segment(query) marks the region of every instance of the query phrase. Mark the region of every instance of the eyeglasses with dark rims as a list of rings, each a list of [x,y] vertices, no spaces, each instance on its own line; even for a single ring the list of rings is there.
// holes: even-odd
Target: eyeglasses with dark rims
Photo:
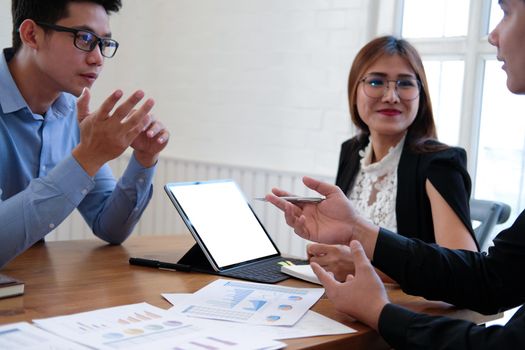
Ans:
[[[36,22],[37,25],[59,32],[67,32],[73,34],[73,42],[75,47],[83,51],[90,52],[94,50],[98,46],[102,55],[107,58],[110,58],[114,56],[119,46],[118,42],[114,39],[101,37],[94,33],[88,30],[72,28],[62,26],[43,22]]]

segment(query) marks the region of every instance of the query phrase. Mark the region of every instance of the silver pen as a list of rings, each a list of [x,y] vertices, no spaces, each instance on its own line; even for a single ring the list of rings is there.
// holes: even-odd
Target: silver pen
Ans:
[[[326,197],[322,196],[323,197],[307,196],[282,196],[278,198],[283,199],[292,203],[318,203],[326,199]],[[256,197],[255,200],[266,201],[267,201],[265,197]]]

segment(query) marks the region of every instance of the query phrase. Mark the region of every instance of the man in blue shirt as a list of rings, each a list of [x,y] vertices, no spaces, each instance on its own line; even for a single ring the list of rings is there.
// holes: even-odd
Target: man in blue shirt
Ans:
[[[76,1],[66,0],[12,0],[13,27],[13,48],[4,49],[0,59],[0,267],[51,232],[77,207],[97,237],[117,245],[128,237],[152,195],[152,179],[158,155],[167,145],[169,134],[162,124],[154,119],[150,113],[155,101],[148,99],[140,105],[145,93],[138,90],[121,103],[123,92],[116,89],[96,111],[89,111],[90,89],[102,70],[105,58],[113,57],[119,44],[112,39],[109,24],[109,13],[119,11],[121,0]],[[116,182],[107,163],[122,154],[129,147],[133,147],[133,155],[122,177]]]

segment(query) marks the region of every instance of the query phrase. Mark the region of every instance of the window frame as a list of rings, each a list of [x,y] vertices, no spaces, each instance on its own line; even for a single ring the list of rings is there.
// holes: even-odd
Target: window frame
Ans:
[[[471,175],[473,185],[475,189],[480,126],[481,122],[481,102],[483,91],[484,68],[486,60],[496,58],[497,49],[489,44],[487,32],[489,27],[490,18],[491,0],[470,0],[467,35],[463,37],[419,38],[407,38],[416,48],[424,60],[435,59],[459,59],[464,61],[465,66],[464,70],[463,93],[461,104],[459,134],[459,146],[464,147],[468,155],[468,170]],[[377,15],[371,26],[376,28],[375,31],[371,30],[372,35],[369,39],[376,36],[390,34],[401,36],[402,29],[404,0],[373,0]]]

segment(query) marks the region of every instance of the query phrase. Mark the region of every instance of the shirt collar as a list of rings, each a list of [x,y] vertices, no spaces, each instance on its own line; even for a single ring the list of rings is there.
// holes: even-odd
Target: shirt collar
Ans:
[[[406,137],[406,132],[402,139],[401,139],[396,146],[390,147],[387,154],[384,158],[377,162],[371,164],[373,148],[372,147],[372,140],[369,136],[369,142],[365,149],[358,152],[361,157],[360,163],[362,171],[373,173],[385,173],[393,169],[397,169],[404,145]]]
[[[0,56],[0,106],[4,114],[12,113],[20,110],[26,107],[30,112],[30,109],[20,92],[10,72],[8,65],[9,60],[14,56],[14,52],[12,48],[5,48]],[[67,116],[70,112],[72,107],[65,93],[61,93],[57,99],[53,103],[48,111],[55,115],[58,118]]]
[[[14,56],[13,48],[3,49],[0,59],[0,105],[4,114],[15,112],[24,108],[29,108],[26,102],[22,96],[9,70],[7,62]]]

